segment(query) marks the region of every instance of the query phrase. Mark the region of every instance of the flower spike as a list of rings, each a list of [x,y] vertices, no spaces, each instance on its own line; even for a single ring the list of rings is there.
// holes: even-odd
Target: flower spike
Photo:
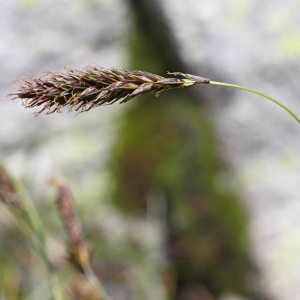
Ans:
[[[21,98],[24,108],[43,107],[34,115],[38,115],[47,109],[46,115],[56,112],[60,112],[63,107],[68,106],[70,111],[75,110],[79,112],[85,112],[95,107],[112,104],[116,102],[124,103],[141,94],[149,92],[154,92],[156,96],[163,91],[175,88],[181,88],[196,84],[207,84],[223,86],[245,90],[249,92],[255,93],[272,101],[284,109],[300,123],[300,119],[288,108],[276,99],[255,90],[242,86],[213,81],[209,79],[179,72],[167,72],[171,75],[184,77],[182,78],[167,78],[147,72],[138,70],[132,71],[114,68],[104,68],[96,65],[87,67],[82,70],[70,69],[66,69],[65,73],[56,73],[48,72],[39,77],[26,76],[24,80],[17,80],[16,83],[20,85],[18,92],[7,95],[13,99]]]

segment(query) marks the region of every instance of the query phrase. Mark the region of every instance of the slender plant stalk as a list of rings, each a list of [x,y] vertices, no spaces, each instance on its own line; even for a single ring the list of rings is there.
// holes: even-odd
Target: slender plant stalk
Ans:
[[[92,269],[90,264],[91,258],[91,252],[84,240],[83,232],[81,223],[77,215],[71,194],[71,193],[64,179],[59,177],[55,177],[50,180],[50,183],[54,185],[57,189],[56,205],[60,215],[61,221],[63,222],[68,239],[67,248],[68,258],[68,262],[78,271],[86,277],[85,279],[94,287],[93,293],[96,293],[98,297],[104,300],[108,300],[111,299],[106,292],[104,288],[100,282],[97,278]]]
[[[99,291],[100,291],[101,295],[103,300],[112,300],[112,299],[107,293],[103,286],[98,279],[92,269],[90,264],[87,264],[87,265],[83,267],[85,276],[86,276],[90,283]]]
[[[0,162],[0,199],[7,207],[14,216],[19,227],[26,237],[28,237],[36,252],[43,261],[46,266],[49,287],[53,300],[63,300],[64,297],[57,278],[54,272],[46,250],[45,236],[46,236],[42,223],[37,211],[30,198],[21,187],[12,180]]]
[[[298,118],[296,114],[283,104],[277,100],[265,94],[255,90],[243,86],[232,84],[220,82],[210,81],[209,84],[219,86],[224,86],[239,89],[254,93],[266,98],[275,103],[281,107],[285,110],[299,123],[300,123],[300,119]]]
[[[74,109],[79,112],[84,112],[98,106],[112,104],[118,101],[125,103],[138,95],[152,91],[157,95],[163,91],[170,89],[185,87],[196,84],[208,84],[222,86],[244,90],[257,94],[268,99],[281,107],[300,123],[299,117],[279,101],[265,94],[249,88],[232,84],[213,81],[209,79],[179,72],[167,72],[170,74],[184,78],[167,78],[147,72],[138,70],[132,71],[114,68],[108,69],[96,65],[94,66],[89,66],[82,70],[67,69],[65,73],[53,73],[49,72],[39,77],[35,77],[28,76],[23,80],[17,80],[16,83],[19,84],[19,92],[8,95],[11,99],[21,99],[24,108],[43,107],[36,115],[46,110],[48,115],[54,112],[60,112],[63,107],[69,106],[69,110]]]

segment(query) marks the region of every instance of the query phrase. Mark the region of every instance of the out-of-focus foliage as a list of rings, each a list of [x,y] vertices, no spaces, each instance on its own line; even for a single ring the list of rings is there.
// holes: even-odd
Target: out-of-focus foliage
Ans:
[[[40,217],[31,201],[25,193],[20,191],[9,177],[6,171],[0,165],[0,196],[1,212],[6,206],[11,212],[12,216],[18,225],[19,230],[15,230],[15,224],[11,224],[12,218],[8,218],[5,225],[11,227],[1,231],[0,242],[1,246],[0,257],[1,264],[0,273],[0,289],[4,299],[25,299],[29,300],[42,299],[51,299],[55,300],[70,299],[94,300],[109,299],[107,293],[114,299],[147,299],[152,296],[162,300],[163,290],[155,269],[151,266],[150,259],[146,259],[136,243],[129,239],[122,240],[118,237],[106,237],[100,225],[93,227],[93,222],[89,221],[86,232],[88,243],[84,239],[81,223],[79,219],[69,190],[64,180],[60,178],[55,178],[50,181],[57,187],[56,201],[59,218],[51,222],[45,212],[49,212],[49,208],[40,207]],[[58,237],[51,236],[46,229],[46,224],[39,221],[40,218],[50,224],[60,223],[58,235],[64,234],[66,241]],[[94,256],[91,269],[91,256]],[[51,211],[55,213],[53,205]]]

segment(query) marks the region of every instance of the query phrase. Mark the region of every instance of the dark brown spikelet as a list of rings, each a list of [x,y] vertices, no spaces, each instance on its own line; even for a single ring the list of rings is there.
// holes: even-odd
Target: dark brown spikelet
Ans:
[[[83,236],[82,227],[76,213],[71,194],[63,178],[57,177],[51,179],[50,183],[56,186],[57,190],[57,194],[56,203],[60,216],[65,228],[66,233],[68,237],[67,250],[69,263],[81,272],[89,265],[91,257],[90,256],[90,252],[84,240]]]
[[[0,165],[0,201],[2,201],[13,214],[19,216],[28,217],[22,200],[18,193],[17,189],[16,189],[15,185],[6,171],[3,166]]]
[[[25,108],[43,107],[35,116],[46,110],[48,115],[54,112],[60,112],[63,107],[69,106],[69,112],[73,109],[79,112],[84,112],[98,106],[112,104],[118,101],[123,103],[128,101],[140,94],[152,91],[157,95],[161,92],[168,89],[188,86],[197,83],[209,83],[208,79],[178,72],[168,74],[179,75],[186,79],[172,78],[165,78],[161,76],[147,72],[137,70],[131,71],[113,68],[108,69],[96,65],[94,66],[89,66],[82,70],[66,69],[66,73],[56,73],[48,72],[39,77],[26,76],[24,80],[17,80],[16,83],[19,84],[19,92],[8,95],[11,99],[21,99],[22,103]]]

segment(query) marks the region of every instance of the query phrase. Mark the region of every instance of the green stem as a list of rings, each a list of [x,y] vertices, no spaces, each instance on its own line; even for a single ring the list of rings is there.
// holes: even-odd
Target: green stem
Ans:
[[[34,249],[37,253],[44,263],[47,271],[48,281],[49,286],[52,297],[53,300],[64,300],[63,292],[60,285],[59,281],[56,275],[53,271],[52,265],[50,260],[48,256],[46,244],[46,235],[41,219],[37,210],[30,197],[25,190],[22,185],[15,182],[14,183],[18,191],[26,212],[26,215],[22,217],[15,216],[18,224],[20,225],[20,228],[24,233],[30,240]]]
[[[270,100],[278,105],[288,112],[293,118],[297,120],[298,123],[300,123],[300,118],[287,107],[277,100],[267,95],[252,89],[242,86],[226,83],[211,81],[210,80],[209,84],[219,86],[224,86],[239,89],[244,90],[257,94]]]
[[[89,264],[85,266],[83,266],[85,276],[87,277],[90,283],[94,285],[95,288],[99,291],[100,291],[101,295],[103,299],[104,300],[112,300],[106,292],[104,288],[97,278],[92,269],[90,265]]]

